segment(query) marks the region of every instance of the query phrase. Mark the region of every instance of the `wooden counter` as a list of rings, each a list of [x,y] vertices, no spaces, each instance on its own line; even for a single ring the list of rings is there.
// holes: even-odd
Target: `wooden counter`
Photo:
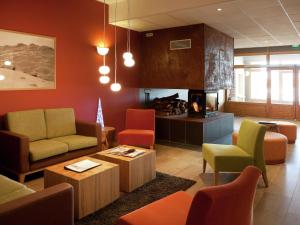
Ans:
[[[217,140],[233,132],[233,123],[234,115],[231,113],[226,113],[218,112],[216,116],[206,118],[196,117],[190,117],[186,114],[175,116],[156,116],[156,141],[164,141],[185,144],[197,145],[201,145],[204,143],[212,143]]]

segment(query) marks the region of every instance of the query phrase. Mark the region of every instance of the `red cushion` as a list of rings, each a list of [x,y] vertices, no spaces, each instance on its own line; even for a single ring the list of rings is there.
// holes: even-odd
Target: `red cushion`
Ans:
[[[120,218],[118,224],[121,225],[185,225],[190,207],[192,202],[192,197],[186,193],[182,191],[176,193],[155,202],[139,209]]]
[[[118,144],[121,145],[128,145],[146,147],[153,146],[154,144],[154,131],[152,130],[142,130],[132,129],[128,129],[118,133]]]

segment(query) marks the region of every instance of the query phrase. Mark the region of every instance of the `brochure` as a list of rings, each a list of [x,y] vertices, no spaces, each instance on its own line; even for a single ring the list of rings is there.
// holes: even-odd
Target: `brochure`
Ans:
[[[77,172],[79,172],[80,173],[93,168],[102,165],[99,163],[97,163],[90,160],[81,160],[83,161],[76,162],[76,163],[65,166],[65,169],[71,170]]]
[[[132,147],[130,147],[120,146],[116,147],[108,151],[110,152],[107,153],[115,155],[128,157],[133,158],[134,158],[140,155],[145,153],[145,150],[130,148]]]

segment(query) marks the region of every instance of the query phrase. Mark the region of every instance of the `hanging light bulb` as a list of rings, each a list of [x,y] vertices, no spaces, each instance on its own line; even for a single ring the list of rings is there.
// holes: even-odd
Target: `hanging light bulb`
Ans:
[[[121,90],[121,86],[120,83],[113,83],[113,85],[112,83],[110,87],[112,91],[117,92]]]
[[[106,75],[110,73],[110,68],[108,66],[104,65],[102,66],[100,66],[99,69],[99,73],[103,75]]]
[[[130,52],[126,52],[124,53],[123,54],[123,58],[124,60],[128,59],[132,59],[133,57],[132,53]]]
[[[135,64],[135,60],[131,58],[127,58],[126,60],[125,58],[124,65],[127,67],[133,67]]]
[[[99,77],[99,82],[102,84],[108,84],[110,81],[110,77],[106,75],[103,75]]]
[[[104,56],[108,54],[109,50],[109,48],[104,46],[106,45],[102,42],[97,46],[97,51],[99,55]]]

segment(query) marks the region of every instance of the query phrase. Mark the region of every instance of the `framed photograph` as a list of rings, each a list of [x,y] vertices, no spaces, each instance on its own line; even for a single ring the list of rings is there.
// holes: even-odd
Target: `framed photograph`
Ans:
[[[0,90],[24,90],[47,89],[56,89],[55,49],[55,43],[56,41],[54,37],[49,37],[11,31],[5,30],[0,30]]]

